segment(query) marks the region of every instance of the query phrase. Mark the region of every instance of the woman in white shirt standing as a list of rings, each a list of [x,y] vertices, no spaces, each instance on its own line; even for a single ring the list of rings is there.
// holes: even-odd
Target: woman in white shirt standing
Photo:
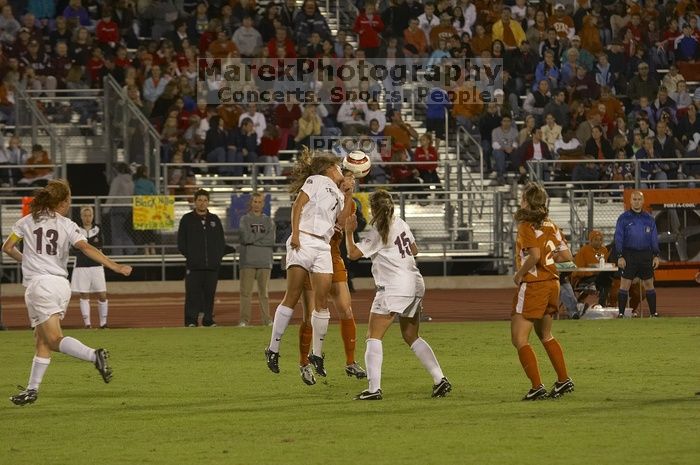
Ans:
[[[370,196],[370,204],[372,215],[371,223],[373,227],[365,238],[357,245],[352,237],[357,224],[355,216],[350,216],[345,223],[345,233],[348,256],[352,261],[363,257],[372,258],[372,272],[377,289],[370,313],[365,359],[369,387],[356,396],[356,400],[382,400],[381,379],[381,369],[383,358],[382,340],[394,318],[398,314],[403,338],[433,378],[432,397],[444,397],[451,391],[452,387],[443,372],[430,346],[418,334],[422,304],[425,288],[423,279],[413,257],[419,252],[414,237],[408,225],[400,218],[394,217],[394,205],[389,192],[379,189]]]
[[[37,400],[39,387],[50,362],[52,352],[60,352],[93,363],[106,384],[112,379],[112,371],[107,362],[108,352],[102,348],[93,349],[74,338],[63,336],[60,322],[64,317],[71,295],[71,289],[68,281],[67,261],[71,245],[96,262],[128,277],[132,270],[130,266],[118,264],[87,242],[78,225],[66,217],[70,207],[71,198],[69,185],[64,180],[51,180],[47,186],[37,192],[31,204],[31,213],[15,223],[11,233],[2,246],[3,252],[22,264],[23,284],[26,288],[25,300],[31,325],[35,332],[36,350],[27,387],[9,399],[16,405],[30,404]],[[22,253],[16,246],[21,240],[24,244]]]
[[[286,292],[274,315],[270,344],[265,350],[267,365],[272,372],[279,373],[279,349],[281,340],[303,291],[306,277],[308,272],[314,292],[314,308],[311,319],[313,331],[312,352],[309,359],[318,372],[324,371],[322,346],[328,327],[330,316],[327,302],[332,283],[333,269],[330,245],[330,240],[335,231],[336,224],[343,224],[351,213],[353,185],[343,185],[343,192],[340,187],[344,180],[339,164],[340,159],[331,155],[314,156],[305,148],[300,154],[292,176],[290,191],[298,194],[292,208],[291,228],[292,232],[286,243],[286,265],[287,271]]]

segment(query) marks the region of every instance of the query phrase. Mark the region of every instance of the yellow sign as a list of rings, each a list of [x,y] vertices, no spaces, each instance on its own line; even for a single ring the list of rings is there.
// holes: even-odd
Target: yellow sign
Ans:
[[[175,196],[133,196],[133,228],[136,230],[165,230],[174,228],[174,223],[175,217],[174,210]]]

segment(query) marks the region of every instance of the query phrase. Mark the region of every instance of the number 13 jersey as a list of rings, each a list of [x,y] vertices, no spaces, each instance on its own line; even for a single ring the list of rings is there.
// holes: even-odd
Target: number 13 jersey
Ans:
[[[81,233],[78,225],[71,220],[56,213],[54,216],[42,215],[37,222],[33,219],[32,215],[28,215],[16,222],[12,229],[14,235],[22,239],[23,245],[22,270],[23,276],[23,286],[28,286],[32,279],[41,275],[50,275],[68,277],[67,264],[70,246],[80,241],[86,241],[85,236]]]
[[[423,280],[410,249],[410,244],[415,243],[415,239],[408,225],[402,219],[395,217],[390,227],[387,244],[383,244],[381,236],[375,227],[371,228],[365,238],[357,244],[364,257],[371,258],[372,262],[372,272],[376,286],[383,287],[387,295],[402,296],[417,296],[417,289],[424,289]]]
[[[523,277],[523,282],[534,282],[559,279],[559,274],[554,261],[553,254],[555,250],[564,250],[568,248],[564,240],[558,227],[553,223],[549,221],[544,221],[538,229],[532,223],[526,222],[521,222],[518,226],[516,242],[516,270],[520,268],[527,258],[527,249],[536,248],[540,249],[540,258],[534,267],[529,270],[527,274]]]

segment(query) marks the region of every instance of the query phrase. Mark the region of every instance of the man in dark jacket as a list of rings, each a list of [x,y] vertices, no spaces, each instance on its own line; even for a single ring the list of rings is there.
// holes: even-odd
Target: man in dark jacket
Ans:
[[[224,255],[233,249],[225,244],[223,226],[218,216],[208,211],[209,199],[209,192],[203,189],[198,189],[194,195],[195,209],[183,216],[179,223],[178,236],[178,250],[186,257],[185,300],[185,326],[193,327],[198,325],[198,313],[203,312],[202,326],[215,326],[213,315],[214,298],[218,281],[219,268]]]

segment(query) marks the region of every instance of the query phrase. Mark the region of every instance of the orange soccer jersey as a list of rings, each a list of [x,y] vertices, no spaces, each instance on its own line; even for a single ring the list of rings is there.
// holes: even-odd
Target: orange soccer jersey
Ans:
[[[555,265],[554,252],[566,247],[566,244],[557,226],[549,221],[545,221],[541,226],[537,227],[531,223],[523,222],[519,224],[516,242],[516,269],[520,269],[527,256],[527,249],[538,248],[540,252],[540,258],[534,267],[527,272],[523,279],[513,300],[513,313],[519,313],[529,319],[538,319],[549,313],[557,313],[559,304],[559,275]]]

